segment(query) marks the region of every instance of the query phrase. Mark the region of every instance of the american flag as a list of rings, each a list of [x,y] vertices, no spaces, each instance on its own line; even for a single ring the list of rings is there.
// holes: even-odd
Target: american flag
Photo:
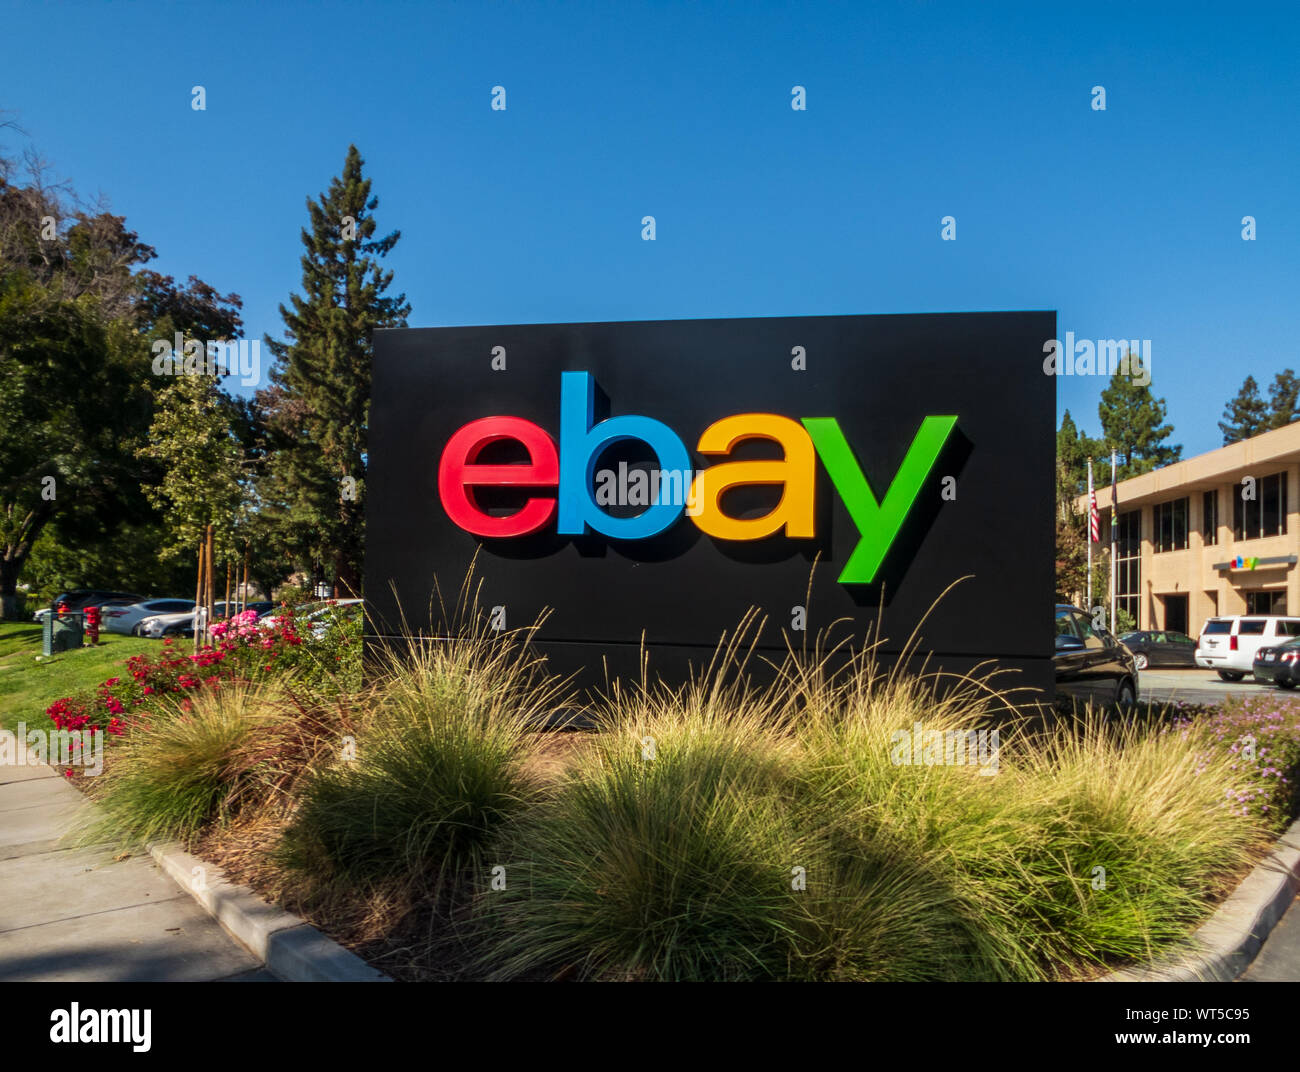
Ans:
[[[1090,537],[1092,542],[1100,542],[1100,518],[1095,491],[1090,487]]]

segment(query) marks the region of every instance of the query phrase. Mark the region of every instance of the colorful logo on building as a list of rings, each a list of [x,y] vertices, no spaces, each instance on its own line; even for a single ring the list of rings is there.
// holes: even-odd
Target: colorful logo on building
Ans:
[[[860,536],[838,579],[843,584],[872,583],[956,426],[956,415],[925,416],[886,492],[877,498],[835,417],[804,417],[798,420],[771,413],[737,413],[717,420],[701,432],[694,448],[709,464],[693,472],[691,455],[681,437],[667,425],[646,415],[624,414],[595,421],[596,384],[588,372],[562,372],[558,442],[537,423],[515,416],[488,416],[468,422],[452,435],[442,451],[438,472],[439,495],[446,514],[461,530],[486,539],[526,538],[553,525],[560,535],[578,537],[592,531],[614,540],[646,540],[662,534],[686,515],[703,533],[722,541],[755,541],[779,536],[799,541],[816,539],[816,467],[819,459]],[[600,460],[612,447],[630,440],[645,445],[657,460],[644,510],[633,516],[616,516],[606,511],[597,479]],[[749,486],[780,487],[780,500],[761,517],[737,517],[724,510],[723,500],[732,490]],[[508,513],[487,513],[476,497],[476,489],[513,489],[525,495],[522,505]],[[527,462],[496,464],[479,460],[490,445],[511,440],[527,454]],[[738,459],[729,457],[742,443],[755,440],[776,443],[783,453],[780,459]]]

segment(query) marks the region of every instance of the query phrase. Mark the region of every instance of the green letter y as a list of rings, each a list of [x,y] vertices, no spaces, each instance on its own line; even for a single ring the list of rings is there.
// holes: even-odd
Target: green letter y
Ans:
[[[803,418],[802,422],[860,534],[860,540],[837,580],[841,583],[869,583],[873,581],[887,553],[958,419],[954,416],[927,416],[923,421],[895,477],[882,501],[878,504],[835,418]]]

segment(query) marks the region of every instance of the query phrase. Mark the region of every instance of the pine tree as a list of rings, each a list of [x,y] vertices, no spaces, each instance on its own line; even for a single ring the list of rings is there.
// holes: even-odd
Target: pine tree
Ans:
[[[1056,514],[1056,554],[1055,558],[1056,598],[1058,602],[1073,602],[1081,598],[1086,587],[1088,523],[1087,516],[1076,509],[1072,496],[1060,494],[1061,490],[1070,480],[1062,460],[1058,458],[1057,467],[1058,506]]]
[[[394,275],[379,264],[401,238],[399,230],[377,239],[370,179],[363,177],[363,160],[355,145],[349,147],[341,176],[315,201],[307,199],[310,228],[302,230],[302,295],[291,294],[290,308],[280,305],[287,340],[266,340],[277,362],[272,374],[273,389],[261,395],[274,445],[260,495],[266,509],[280,524],[284,541],[318,577],[330,569],[337,584],[348,592],[358,593],[363,552],[366,438],[371,386],[372,332],[382,328],[405,327],[410,308],[403,295],[386,295]]]
[[[1078,429],[1070,413],[1066,409],[1057,436],[1058,484],[1058,497],[1067,496],[1072,499],[1087,492],[1087,461],[1089,457],[1098,459],[1107,453],[1103,444]]]
[[[1105,458],[1108,452],[1103,443],[1078,429],[1071,415],[1067,409],[1057,434],[1056,501],[1056,597],[1061,602],[1086,601],[1087,554],[1089,534],[1089,520],[1087,510],[1077,508],[1076,499],[1087,492],[1087,460]],[[1108,460],[1095,475],[1100,482],[1109,479]]]
[[[1292,369],[1287,368],[1280,373],[1275,374],[1274,381],[1269,387],[1270,403],[1270,411],[1268,421],[1268,428],[1280,428],[1300,419],[1300,380]]]
[[[1119,479],[1126,479],[1181,460],[1182,446],[1165,442],[1173,434],[1173,425],[1165,423],[1167,407],[1164,399],[1153,397],[1150,384],[1139,384],[1118,369],[1101,395],[1099,416],[1103,431],[1103,443],[1106,453],[1114,449],[1119,455]]]
[[[1258,385],[1253,376],[1248,375],[1238,393],[1225,407],[1223,418],[1219,423],[1224,446],[1258,434],[1268,429],[1270,417],[1268,407],[1260,395]]]

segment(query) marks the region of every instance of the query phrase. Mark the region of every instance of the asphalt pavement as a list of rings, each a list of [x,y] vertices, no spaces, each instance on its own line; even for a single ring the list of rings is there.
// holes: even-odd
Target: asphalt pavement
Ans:
[[[1169,669],[1162,668],[1139,671],[1139,699],[1143,701],[1218,704],[1230,697],[1266,696],[1281,702],[1300,703],[1300,690],[1284,690],[1272,685],[1256,684],[1249,675],[1240,682],[1224,682],[1213,670],[1195,669]]]
[[[1300,982],[1300,899],[1297,899],[1267,937],[1260,952],[1239,980],[1247,982]]]

